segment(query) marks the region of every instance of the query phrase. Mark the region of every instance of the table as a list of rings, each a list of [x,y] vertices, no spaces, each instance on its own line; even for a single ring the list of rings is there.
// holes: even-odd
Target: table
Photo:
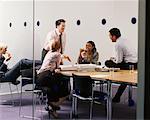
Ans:
[[[138,82],[137,77],[138,72],[136,71],[124,70],[120,70],[116,72],[98,72],[92,71],[94,72],[77,71],[61,71],[61,74],[67,76],[71,77],[72,75],[72,74],[84,76],[90,76],[92,79],[97,80],[102,80],[107,82],[108,88],[107,92],[108,96],[107,103],[107,119],[110,120],[112,119],[112,83],[125,83],[129,85],[134,85],[136,86]]]

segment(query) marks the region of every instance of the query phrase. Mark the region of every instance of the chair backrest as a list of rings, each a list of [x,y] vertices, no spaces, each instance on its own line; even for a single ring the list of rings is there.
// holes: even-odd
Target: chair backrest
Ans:
[[[88,97],[92,95],[92,84],[93,82],[90,76],[82,76],[74,75],[73,73],[73,88],[76,94],[77,94],[84,97]]]
[[[33,84],[33,69],[31,68],[31,69],[24,69],[24,70],[21,70],[22,86],[28,85],[27,84]],[[35,80],[36,80],[36,70],[35,70],[35,76],[34,76],[35,77]],[[35,82],[36,82],[36,81]]]

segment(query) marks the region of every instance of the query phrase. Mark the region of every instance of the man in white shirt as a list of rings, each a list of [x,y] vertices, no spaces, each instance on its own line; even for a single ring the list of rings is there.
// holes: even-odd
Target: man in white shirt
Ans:
[[[134,65],[134,69],[137,69],[137,55],[136,51],[127,44],[127,40],[122,38],[121,39],[121,34],[119,29],[117,28],[113,28],[109,30],[109,36],[112,41],[112,42],[116,42],[115,49],[116,56],[115,58],[111,58],[105,62],[105,65],[108,67],[113,67],[128,70],[126,69],[130,69],[129,67],[130,65]],[[113,102],[120,102],[120,98],[125,89],[127,85],[125,84],[121,84],[119,87],[119,88],[114,98],[113,97]]]
[[[46,55],[48,51],[52,49],[52,42],[53,38],[55,40],[60,40],[61,46],[59,50],[60,53],[63,54],[64,54],[65,47],[66,43],[66,35],[64,31],[65,29],[65,21],[64,19],[60,19],[55,22],[56,26],[56,29],[52,31],[50,31],[47,35],[44,46],[42,52],[42,58],[41,58],[43,62],[45,55]],[[68,59],[69,61],[69,57],[64,55],[63,56],[63,57]]]

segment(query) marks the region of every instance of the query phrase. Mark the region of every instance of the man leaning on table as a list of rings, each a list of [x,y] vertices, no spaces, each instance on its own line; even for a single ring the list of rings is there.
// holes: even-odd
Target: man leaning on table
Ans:
[[[66,44],[66,37],[65,28],[66,24],[65,26],[66,21],[63,19],[58,19],[58,21],[57,19],[55,23],[56,27],[56,28],[48,33],[46,37],[46,38],[42,52],[42,55],[41,60],[43,61],[45,56],[49,50],[50,51],[52,48],[52,40],[59,40],[61,45],[60,49],[58,50],[62,55],[63,53],[62,58],[69,60],[70,61],[71,61],[69,57],[70,56],[64,55],[64,52]]]
[[[121,69],[126,70],[130,69],[130,65],[133,65],[135,70],[136,68],[137,70],[137,54],[135,49],[129,46],[128,42],[127,44],[127,39],[125,39],[121,37],[121,33],[119,29],[117,28],[113,28],[109,30],[109,36],[112,42],[116,42],[115,47],[115,54],[116,54],[115,58],[111,58],[105,62],[105,65],[108,67],[120,68]],[[127,84],[122,83],[119,87],[117,92],[115,96],[112,101],[117,103],[120,102],[120,98],[125,89],[127,85]]]

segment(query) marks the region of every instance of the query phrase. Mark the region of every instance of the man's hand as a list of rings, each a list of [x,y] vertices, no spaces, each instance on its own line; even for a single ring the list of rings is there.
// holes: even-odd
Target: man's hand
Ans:
[[[111,57],[110,60],[113,60],[111,61],[116,62],[116,58],[115,57]]]
[[[4,56],[6,61],[9,61],[11,58],[12,57],[10,53],[6,53],[2,56]]]

